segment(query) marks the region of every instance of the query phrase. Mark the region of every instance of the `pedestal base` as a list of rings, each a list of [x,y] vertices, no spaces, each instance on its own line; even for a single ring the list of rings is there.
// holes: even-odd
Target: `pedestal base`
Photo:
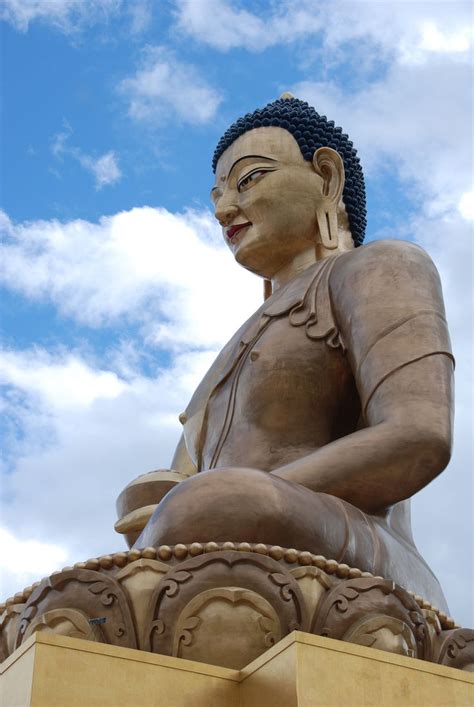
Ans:
[[[464,671],[300,632],[293,632],[240,671],[146,652],[46,633],[36,632],[0,666],[0,704],[5,707],[137,707],[229,707],[327,707],[347,705],[371,707],[470,706],[474,699],[474,676]]]
[[[423,599],[390,581],[309,552],[259,544],[229,542],[194,543],[120,552],[82,562],[58,572],[19,593],[0,606],[0,660],[7,658],[36,632],[47,632],[82,639],[240,670],[294,630],[306,632],[465,670],[474,670],[474,631],[456,626],[455,622]]]

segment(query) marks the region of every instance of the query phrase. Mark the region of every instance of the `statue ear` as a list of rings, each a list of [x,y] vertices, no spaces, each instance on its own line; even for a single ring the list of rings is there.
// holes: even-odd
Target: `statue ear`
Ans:
[[[338,204],[344,187],[345,177],[344,165],[341,157],[338,152],[328,147],[321,147],[314,152],[313,159],[313,165],[316,172],[323,180],[323,196]]]
[[[321,147],[313,154],[313,166],[316,172],[323,180],[322,191],[322,197],[317,206],[316,212],[321,240],[324,247],[331,250],[338,247],[337,208],[342,195],[345,178],[344,166],[341,156],[334,149],[327,147]]]

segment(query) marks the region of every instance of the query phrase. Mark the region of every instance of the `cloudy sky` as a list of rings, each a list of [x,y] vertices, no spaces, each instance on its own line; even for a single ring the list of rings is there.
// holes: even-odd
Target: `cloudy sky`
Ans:
[[[472,283],[472,36],[470,3],[395,1],[380,2],[221,0],[0,0],[3,77],[1,232],[1,308],[3,339],[0,356],[2,459],[0,470],[1,599],[59,567],[123,547],[123,540],[113,532],[115,497],[132,478],[151,469],[168,467],[180,431],[177,418],[213,357],[234,330],[261,303],[261,283],[235,265],[222,243],[207,200],[212,181],[210,161],[214,145],[232,120],[289,90],[344,127],[359,150],[367,181],[369,220],[367,239],[400,238],[416,242],[429,250],[441,273],[457,366],[455,450],[449,468],[413,501],[413,527],[418,546],[442,581],[453,616],[465,625],[474,625],[472,598],[473,523],[472,372],[468,362],[473,350]]]

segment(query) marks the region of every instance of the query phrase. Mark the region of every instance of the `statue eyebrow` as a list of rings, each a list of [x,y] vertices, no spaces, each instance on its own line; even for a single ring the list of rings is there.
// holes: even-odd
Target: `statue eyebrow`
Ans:
[[[260,155],[255,155],[251,154],[249,155],[245,155],[236,160],[233,164],[228,173],[227,178],[228,179],[234,168],[240,161],[251,158],[263,159],[269,161],[273,162],[277,162],[276,159]],[[215,185],[211,190],[211,197],[216,190],[219,190],[219,186]]]
[[[242,161],[243,160],[247,160],[252,157],[254,158],[256,157],[261,160],[267,160],[270,162],[276,162],[278,161],[272,158],[274,157],[265,157],[265,155],[244,155],[243,157],[239,157],[239,159],[235,161],[231,168],[229,170],[229,174],[227,175],[227,179],[229,179],[231,173],[237,163]]]
[[[269,161],[276,162],[277,160],[265,156],[259,155],[244,155],[235,161],[229,171],[227,178],[228,179],[234,168],[239,162],[246,159],[253,158],[263,159]]]

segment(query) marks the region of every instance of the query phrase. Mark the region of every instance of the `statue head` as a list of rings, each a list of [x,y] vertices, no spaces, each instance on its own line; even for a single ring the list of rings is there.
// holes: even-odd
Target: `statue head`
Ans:
[[[314,245],[315,233],[327,256],[340,242],[341,224],[347,235],[346,248],[362,245],[366,223],[365,190],[363,174],[356,151],[345,133],[304,102],[286,94],[281,98],[237,120],[225,133],[218,144],[213,157],[213,171],[217,174],[212,196],[216,206],[216,216],[223,226],[242,227],[245,222],[251,222],[252,230],[272,229],[273,243],[269,238],[261,240],[261,246],[273,251],[275,247],[284,255],[284,239],[291,239],[292,248]],[[248,259],[248,247],[245,252],[233,246],[233,231],[226,229],[227,241],[237,260],[247,268],[266,277],[271,277],[271,273],[263,273],[256,264],[256,258]],[[254,191],[254,187],[265,177],[265,182]],[[269,179],[268,173],[279,172]],[[236,213],[242,211],[243,218]]]

